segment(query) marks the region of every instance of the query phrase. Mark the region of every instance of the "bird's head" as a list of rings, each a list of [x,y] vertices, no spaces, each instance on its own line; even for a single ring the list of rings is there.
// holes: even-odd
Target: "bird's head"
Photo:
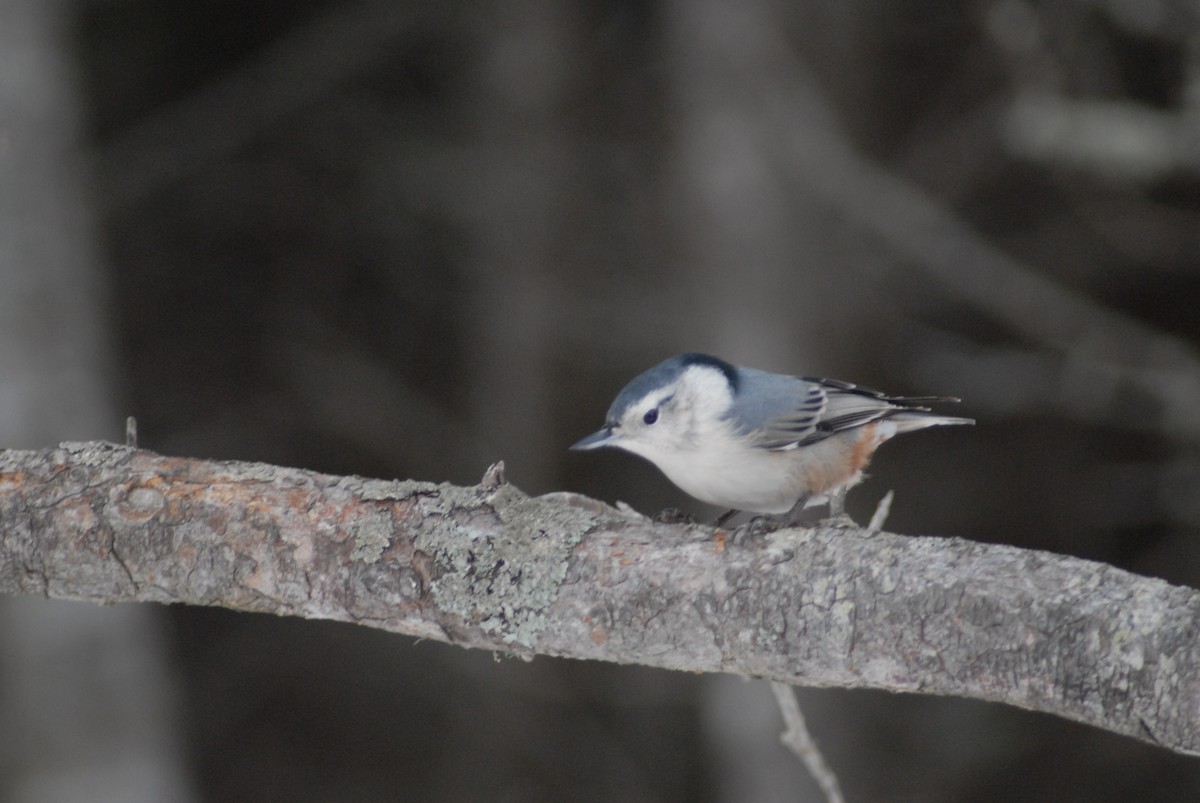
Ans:
[[[667,359],[636,377],[623,388],[610,406],[604,427],[573,445],[572,450],[586,450],[604,447],[619,448],[641,456],[657,464],[678,459],[681,454],[703,448],[705,435],[723,426],[722,420],[732,404],[738,385],[737,367],[709,355],[689,353]]]

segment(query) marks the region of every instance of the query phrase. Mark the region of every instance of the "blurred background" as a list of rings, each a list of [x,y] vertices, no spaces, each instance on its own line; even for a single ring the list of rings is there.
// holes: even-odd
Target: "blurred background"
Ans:
[[[0,443],[33,449],[69,439],[120,439],[125,415],[137,415],[143,446],[166,454],[264,461],[337,473],[472,483],[498,458],[527,493],[572,490],[652,512],[671,505],[710,515],[631,455],[567,453],[568,444],[599,426],[611,398],[632,375],[677,351],[702,350],[768,370],[843,378],[897,393],[959,395],[979,426],[930,431],[890,443],[848,505],[860,519],[894,488],[890,530],[959,536],[1077,555],[1200,587],[1200,314],[1200,5],[1182,0],[992,0],[942,5],[912,0],[509,2],[0,0]],[[341,625],[187,608],[115,607],[0,600],[0,801],[378,801],[393,800],[772,801],[816,799],[813,784],[777,740],[782,726],[765,683],[541,658],[528,663]],[[801,691],[810,724],[851,801],[1186,801],[1200,798],[1200,762],[1046,716],[966,701],[831,690]]]

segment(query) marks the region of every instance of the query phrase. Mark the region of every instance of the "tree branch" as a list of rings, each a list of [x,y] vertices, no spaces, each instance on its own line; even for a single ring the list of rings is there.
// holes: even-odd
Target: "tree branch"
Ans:
[[[140,601],[194,604],[352,622],[468,647],[757,676],[792,684],[945,694],[997,701],[1058,715],[1191,754],[1200,754],[1200,592],[1076,558],[947,538],[907,537],[834,527],[783,531],[738,545],[707,527],[662,525],[572,493],[529,498],[493,471],[476,487],[331,476],[268,465],[173,458],[105,443],[67,443],[49,451],[0,451],[0,592],[103,602]]]

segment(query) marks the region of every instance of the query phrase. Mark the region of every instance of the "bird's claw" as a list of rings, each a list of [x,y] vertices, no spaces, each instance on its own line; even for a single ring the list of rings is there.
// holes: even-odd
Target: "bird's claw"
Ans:
[[[736,544],[743,544],[746,540],[761,537],[780,529],[780,522],[777,517],[763,516],[756,516],[733,530],[732,541]]]

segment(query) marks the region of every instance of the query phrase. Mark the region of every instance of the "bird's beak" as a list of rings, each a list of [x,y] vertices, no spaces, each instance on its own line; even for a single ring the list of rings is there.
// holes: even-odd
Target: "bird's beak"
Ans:
[[[619,440],[619,436],[615,434],[613,426],[609,425],[594,433],[580,440],[569,448],[576,451],[589,450],[614,445]]]

